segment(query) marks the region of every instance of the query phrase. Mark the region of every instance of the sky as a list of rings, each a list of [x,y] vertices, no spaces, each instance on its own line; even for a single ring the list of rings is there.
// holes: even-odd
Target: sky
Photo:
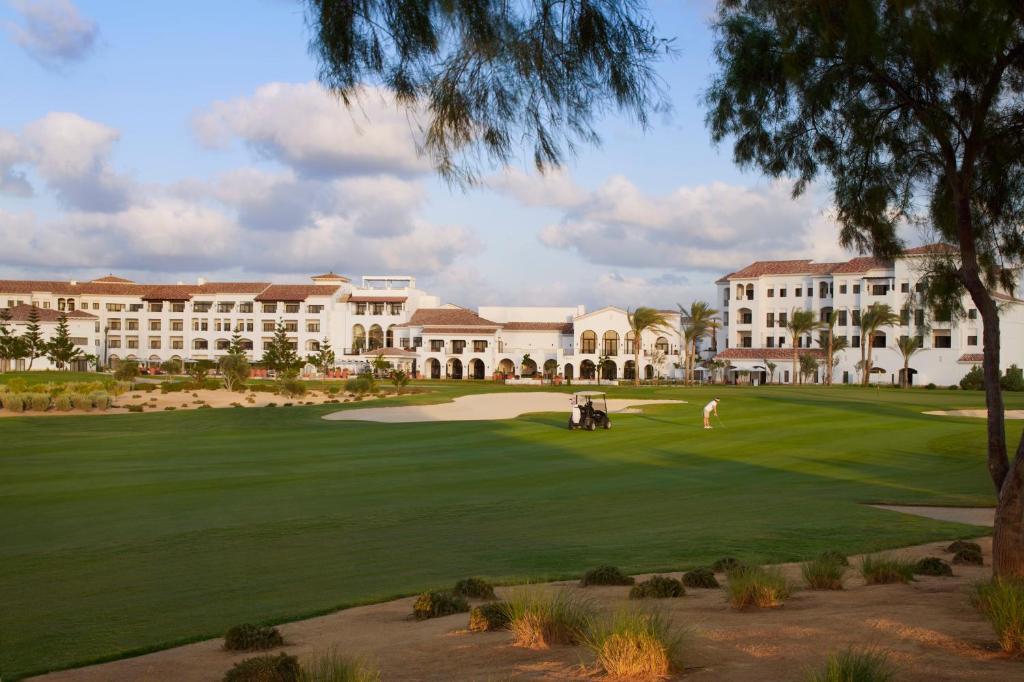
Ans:
[[[416,152],[414,125],[381,91],[369,91],[359,111],[348,111],[319,87],[302,3],[287,1],[131,3],[93,0],[0,0],[0,91],[9,94],[0,110],[0,278],[85,279],[112,273],[146,283],[228,279],[300,282],[327,270],[350,275],[413,274],[421,287],[459,305],[573,305],[671,308],[714,297],[714,280],[755,260],[781,258],[843,259],[825,188],[817,187],[793,201],[789,184],[736,168],[728,145],[712,146],[700,98],[714,71],[710,0],[651,2],[660,35],[674,38],[677,54],[657,68],[673,107],[645,130],[615,114],[598,121],[601,145],[584,149],[556,174],[538,175],[527,156],[505,169],[494,168],[479,187],[464,189],[447,185]]]

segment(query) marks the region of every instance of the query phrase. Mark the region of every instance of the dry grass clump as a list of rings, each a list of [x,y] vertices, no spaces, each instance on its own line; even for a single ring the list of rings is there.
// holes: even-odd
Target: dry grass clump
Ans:
[[[231,651],[261,651],[284,645],[284,639],[277,628],[261,626],[246,623],[232,627],[225,632],[223,649]]]
[[[664,576],[656,575],[647,580],[640,582],[632,587],[629,594],[629,599],[662,598],[675,598],[684,596],[686,594],[682,581]]]
[[[681,580],[684,586],[690,588],[717,588],[720,586],[715,576],[713,571],[707,568],[697,568],[684,574]]]
[[[926,557],[917,561],[914,569],[914,573],[919,575],[940,576],[953,576],[952,567],[947,563],[941,559],[936,557]]]
[[[981,554],[981,548],[978,543],[962,540],[956,540],[947,547],[946,551],[954,554],[963,550],[972,550]]]
[[[580,586],[599,585],[632,585],[636,581],[633,577],[625,575],[619,568],[612,566],[601,566],[590,570],[585,573],[580,582]]]
[[[741,566],[728,573],[728,580],[725,588],[728,600],[735,609],[743,609],[751,607],[770,608],[781,606],[785,599],[789,597],[791,590],[786,580],[778,568],[768,568]]]
[[[842,590],[844,586],[844,575],[847,567],[838,562],[835,556],[823,555],[813,560],[802,564],[801,569],[803,578],[809,588],[819,590]]]
[[[955,553],[952,562],[954,564],[983,566],[983,556],[980,550],[973,549],[968,547],[961,549]]]
[[[711,567],[712,570],[717,573],[731,571],[741,567],[742,563],[738,558],[727,556],[719,559],[714,562]]]
[[[826,550],[819,555],[818,560],[828,560],[843,566],[849,566],[850,564],[847,555],[835,550]]]
[[[1024,656],[1024,579],[997,579],[991,581],[978,583],[974,588],[971,598],[972,603],[993,627],[1003,651],[1015,656]]]
[[[913,581],[915,562],[884,555],[868,555],[863,558],[860,570],[863,577],[868,585],[880,584],[903,583]]]
[[[554,644],[577,644],[585,639],[594,615],[594,608],[591,602],[565,590],[549,591],[539,589],[523,588],[512,592],[507,603],[507,612],[514,645],[534,649],[545,649]]]
[[[889,682],[895,679],[896,672],[893,666],[888,662],[888,653],[874,649],[860,650],[850,648],[830,655],[822,669],[808,674],[806,682]]]
[[[342,655],[335,649],[331,650],[318,656],[308,663],[303,665],[299,677],[299,682],[380,682],[381,674],[379,670],[363,660]]]
[[[587,639],[587,645],[594,653],[598,664],[612,679],[639,680],[652,680],[663,679],[682,669],[683,633],[673,630],[670,621],[658,612],[646,612],[628,609],[619,611],[606,622],[594,625]]]
[[[246,659],[235,664],[223,677],[223,682],[298,682],[302,671],[297,658],[283,653],[276,655],[264,655]]]
[[[416,620],[422,620],[451,615],[457,613],[469,611],[469,604],[463,597],[443,591],[433,591],[420,594],[414,604],[413,609],[413,614]]]
[[[491,602],[474,607],[470,612],[468,630],[478,632],[507,629],[510,623],[509,606],[507,602]]]
[[[496,598],[493,586],[488,582],[480,578],[472,577],[457,581],[452,590],[453,594],[467,598],[492,600]]]

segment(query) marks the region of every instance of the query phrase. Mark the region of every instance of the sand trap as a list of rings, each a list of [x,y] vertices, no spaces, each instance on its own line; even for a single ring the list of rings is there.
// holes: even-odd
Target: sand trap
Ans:
[[[987,409],[959,409],[957,410],[947,410],[927,411],[923,414],[938,416],[953,416],[983,418],[988,418]],[[1006,419],[1016,420],[1017,419],[1024,419],[1024,410],[1006,410],[1004,414]]]
[[[880,509],[919,516],[936,520],[961,523],[980,526],[994,526],[994,508],[976,507],[946,507],[924,506],[884,505],[875,504],[870,506]]]
[[[856,570],[859,559],[852,556],[844,591],[795,591],[782,608],[736,612],[727,607],[721,589],[688,589],[686,597],[645,605],[663,610],[676,625],[689,629],[685,652],[686,673],[673,679],[716,682],[755,682],[802,679],[807,668],[820,666],[827,654],[850,645],[858,647],[883,646],[898,669],[901,682],[923,682],[971,680],[997,682],[1021,678],[1022,664],[1000,654],[991,628],[967,603],[971,583],[991,576],[991,541],[981,537],[985,566],[954,566],[954,577],[918,576],[912,584],[867,586]],[[594,659],[585,647],[557,646],[545,651],[513,647],[510,632],[469,633],[466,629],[468,619],[465,613],[419,622],[410,619],[413,597],[345,610],[280,626],[287,645],[277,650],[296,655],[304,662],[330,648],[376,661],[387,682],[434,680],[602,680],[594,671]],[[133,658],[44,676],[48,681],[105,682],[112,680],[163,680],[217,682],[235,662],[253,655],[224,652],[218,638]],[[559,587],[584,593],[605,613],[638,604],[627,599],[629,587],[578,587],[573,583],[555,583]],[[890,552],[909,560],[932,555],[950,561],[946,540]],[[785,564],[780,567],[790,582],[801,584],[799,564]],[[507,595],[510,588],[497,588],[499,597]],[[679,563],[686,563],[685,551],[681,549]]]
[[[322,418],[329,420],[349,420],[382,422],[391,423],[512,419],[526,413],[549,412],[564,412],[568,417],[570,395],[566,393],[550,392],[519,392],[515,393],[491,393],[456,397],[452,402],[429,405],[372,408],[340,411],[326,415]],[[682,404],[687,401],[671,400],[608,399],[608,409],[612,414],[634,412],[628,407],[660,404]]]

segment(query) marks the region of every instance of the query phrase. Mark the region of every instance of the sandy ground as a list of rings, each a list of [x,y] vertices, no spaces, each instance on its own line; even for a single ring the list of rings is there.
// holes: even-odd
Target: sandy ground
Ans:
[[[959,409],[957,410],[947,410],[927,411],[923,414],[938,416],[959,416],[964,417],[987,418],[987,409]],[[1024,419],[1024,410],[1005,410],[1005,418],[1014,420],[1019,419]]]
[[[984,507],[949,507],[927,506],[885,505],[876,504],[871,506],[880,509],[910,514],[938,520],[981,526],[993,526],[995,509]]]
[[[818,667],[828,653],[849,646],[885,648],[900,669],[900,681],[979,680],[998,682],[1024,679],[1024,661],[1007,659],[997,648],[992,630],[967,603],[970,584],[991,574],[987,567],[956,566],[954,578],[920,576],[911,584],[866,586],[854,569],[848,572],[847,588],[839,592],[799,590],[779,609],[738,612],[728,608],[721,590],[690,589],[684,598],[643,603],[663,609],[678,627],[688,630],[685,672],[676,679],[722,681],[801,680],[808,669]],[[368,658],[380,666],[384,680],[549,680],[597,678],[592,657],[584,647],[559,647],[539,651],[513,647],[509,632],[469,633],[466,613],[417,623],[410,619],[412,597],[375,605],[359,607],[280,626],[287,643],[283,650],[305,659],[336,646],[339,651]],[[160,680],[217,681],[232,664],[248,655],[223,652],[219,638],[130,659],[48,675],[40,679],[55,681]],[[574,583],[553,583],[547,587],[580,590],[604,612],[636,603],[627,599],[628,587],[579,588]],[[936,556],[951,559],[941,542],[891,552],[909,558]],[[794,584],[800,584],[799,564],[785,564],[782,569]],[[990,539],[980,537],[987,565],[990,561]],[[499,596],[511,588],[498,588]]]
[[[287,397],[267,392],[231,392],[224,390],[203,390],[174,392],[163,394],[158,390],[147,392],[133,391],[117,397],[109,410],[82,410],[58,411],[51,409],[45,412],[28,411],[20,413],[16,413],[0,409],[0,417],[53,417],[77,415],[101,415],[130,413],[126,406],[142,404],[145,412],[171,411],[169,407],[177,410],[198,409],[205,403],[212,408],[249,407],[263,407],[271,403],[280,406],[288,402],[293,405],[308,404],[321,404],[331,399],[330,395],[320,392],[311,392],[299,397]],[[346,396],[343,392],[332,398],[344,402]],[[364,396],[363,403],[375,400],[375,396]]]
[[[352,420],[394,423],[413,422],[491,420],[514,418],[526,413],[547,412],[564,412],[568,418],[570,407],[570,395],[566,393],[550,392],[520,392],[516,393],[489,393],[457,397],[452,402],[419,406],[385,407],[342,411],[325,415],[324,420]],[[608,407],[610,414],[636,412],[629,407],[659,404],[682,404],[686,401],[670,400],[608,399]]]

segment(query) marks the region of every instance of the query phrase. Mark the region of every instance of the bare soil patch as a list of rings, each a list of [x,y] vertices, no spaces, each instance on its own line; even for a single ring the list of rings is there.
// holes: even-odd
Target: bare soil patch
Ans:
[[[980,526],[994,526],[994,508],[980,507],[952,507],[891,505],[876,504],[871,506],[881,509],[915,515],[937,520],[961,523]]]
[[[738,612],[728,607],[721,589],[689,589],[683,598],[657,601],[678,627],[689,630],[685,672],[679,679],[729,681],[800,680],[808,668],[817,668],[828,653],[848,645],[883,647],[900,669],[900,681],[974,680],[1001,681],[1024,678],[1024,662],[1006,658],[998,649],[991,629],[968,604],[967,595],[971,583],[990,576],[991,541],[980,537],[987,566],[955,566],[955,577],[919,577],[911,584],[866,586],[856,570],[860,557],[853,557],[845,591],[797,591],[781,608]],[[585,648],[564,646],[539,651],[513,647],[508,631],[472,633],[467,630],[467,613],[419,622],[411,620],[413,597],[375,605],[359,607],[280,626],[287,644],[281,649],[304,659],[332,647],[349,654],[368,657],[380,665],[384,680],[549,680],[594,679],[593,659]],[[98,666],[51,674],[39,679],[54,681],[147,680],[219,680],[227,669],[248,655],[224,652],[219,638]],[[550,583],[551,587],[585,591],[606,612],[629,604],[627,586],[579,588],[575,583]],[[948,559],[943,542],[909,547],[891,553],[906,558],[937,556]],[[781,568],[791,582],[800,584],[799,564],[784,564]],[[510,588],[498,588],[499,599]]]
[[[987,419],[987,409],[958,409],[956,410],[943,410],[927,411],[923,414],[937,416],[950,416],[980,418]],[[1006,410],[1004,414],[1006,419],[1024,419],[1024,410]]]

